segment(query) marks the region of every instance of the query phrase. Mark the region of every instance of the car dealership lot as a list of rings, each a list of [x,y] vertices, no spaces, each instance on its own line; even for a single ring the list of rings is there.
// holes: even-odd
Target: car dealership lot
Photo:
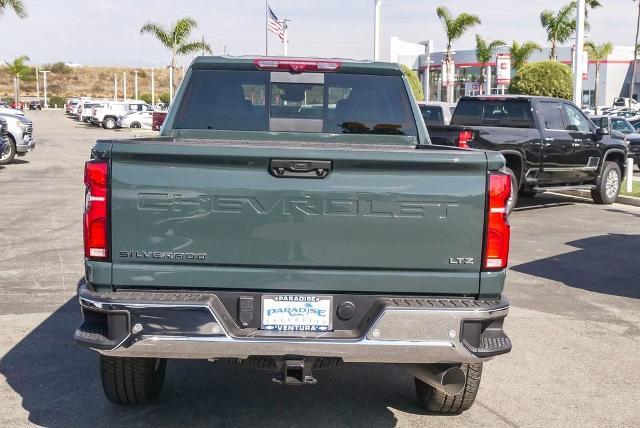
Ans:
[[[513,304],[505,325],[514,345],[512,353],[486,364],[484,380],[474,408],[460,416],[438,417],[422,414],[417,405],[411,377],[394,366],[369,365],[318,372],[319,385],[312,387],[282,387],[270,383],[271,373],[251,369],[223,368],[207,362],[171,361],[165,388],[155,405],[143,407],[117,407],[101,396],[96,355],[74,344],[72,335],[81,318],[74,295],[82,273],[83,164],[95,139],[133,135],[130,131],[108,131],[73,122],[57,110],[27,113],[33,120],[38,149],[16,163],[0,168],[0,320],[3,333],[0,337],[0,426],[36,424],[47,426],[165,425],[366,426],[482,425],[635,425],[640,397],[638,364],[640,353],[640,208],[619,205],[598,206],[581,199],[551,195],[521,201],[511,219],[513,227],[512,254],[506,292]]]

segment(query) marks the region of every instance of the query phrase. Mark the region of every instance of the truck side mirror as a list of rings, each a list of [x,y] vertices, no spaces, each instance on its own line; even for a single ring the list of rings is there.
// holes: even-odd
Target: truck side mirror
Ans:
[[[603,136],[608,135],[609,135],[609,130],[605,128],[601,127],[598,127],[595,132],[594,135],[596,141],[598,141],[602,140]]]

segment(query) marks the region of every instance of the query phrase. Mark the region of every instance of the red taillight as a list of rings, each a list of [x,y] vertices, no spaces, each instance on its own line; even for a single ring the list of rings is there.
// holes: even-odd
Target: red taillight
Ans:
[[[92,160],[85,163],[85,170],[84,181],[86,188],[84,220],[84,238],[85,258],[104,260],[109,258],[108,241],[108,165],[106,161],[98,160]]]
[[[337,61],[309,60],[281,59],[275,58],[264,58],[254,60],[254,64],[260,69],[277,70],[282,70],[297,73],[313,71],[324,72],[330,72],[338,70],[341,66],[341,62]]]
[[[463,148],[470,148],[468,144],[469,141],[473,139],[473,132],[469,130],[464,130],[459,132],[458,139],[458,147]]]
[[[500,270],[506,268],[508,259],[510,238],[510,227],[507,216],[508,216],[507,207],[512,192],[510,175],[500,172],[494,172],[489,174],[488,186],[487,220],[483,266],[484,270]]]

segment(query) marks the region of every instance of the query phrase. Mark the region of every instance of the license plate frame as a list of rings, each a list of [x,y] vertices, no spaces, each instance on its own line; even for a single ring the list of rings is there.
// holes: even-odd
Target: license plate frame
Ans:
[[[268,294],[261,297],[261,329],[276,332],[326,332],[333,331],[333,296],[325,295],[295,294]],[[299,321],[295,322],[297,317]]]

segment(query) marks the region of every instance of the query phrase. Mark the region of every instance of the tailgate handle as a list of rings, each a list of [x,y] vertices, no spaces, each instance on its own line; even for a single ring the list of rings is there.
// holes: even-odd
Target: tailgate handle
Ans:
[[[331,161],[311,160],[284,160],[272,159],[270,163],[269,170],[274,177],[285,178],[312,178],[319,179],[327,177],[332,167]]]

